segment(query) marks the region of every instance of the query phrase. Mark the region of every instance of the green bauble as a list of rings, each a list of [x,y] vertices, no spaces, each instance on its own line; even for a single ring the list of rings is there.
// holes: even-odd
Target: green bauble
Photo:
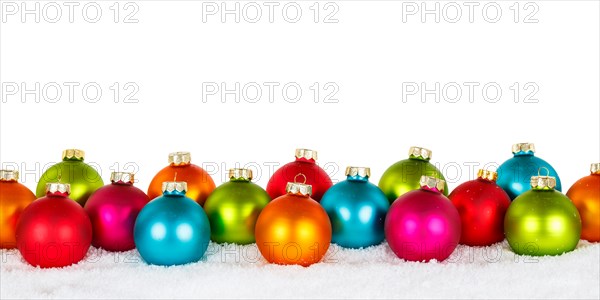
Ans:
[[[423,148],[415,147],[410,147],[409,158],[398,162],[389,167],[383,174],[379,182],[379,187],[384,193],[391,204],[400,196],[410,191],[420,189],[420,179],[423,175],[445,180],[443,174],[433,164],[429,163],[431,156],[431,151]],[[448,187],[446,183],[442,194],[448,196]]]
[[[46,195],[46,184],[54,182],[69,183],[71,188],[71,193],[69,197],[77,202],[83,207],[89,196],[96,190],[104,185],[103,181],[100,175],[94,168],[83,162],[84,158],[84,152],[76,149],[70,149],[63,152],[63,161],[56,164],[49,168],[41,177],[36,189],[36,197],[40,198]]]
[[[518,196],[510,205],[504,220],[505,235],[513,251],[518,254],[535,256],[552,255],[557,255],[574,250],[579,242],[582,225],[579,213],[577,209],[567,196],[553,189],[553,183],[547,184],[549,176],[533,176],[532,181],[532,189]]]
[[[259,215],[263,208],[268,204],[271,199],[264,189],[250,181],[252,177],[251,171],[247,169],[233,169],[229,171],[231,181],[223,184],[216,188],[209,196],[204,205],[204,209],[210,221],[211,233],[211,240],[218,243],[250,244],[255,242],[255,225]]]

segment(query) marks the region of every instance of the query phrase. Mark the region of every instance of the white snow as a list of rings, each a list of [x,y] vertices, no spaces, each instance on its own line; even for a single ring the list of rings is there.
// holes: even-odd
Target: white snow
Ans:
[[[424,263],[407,262],[397,258],[385,244],[360,250],[350,250],[332,246],[324,262],[305,268],[297,266],[283,266],[267,264],[258,253],[255,245],[244,246],[211,244],[203,261],[183,266],[167,267],[149,266],[142,261],[136,250],[123,253],[112,253],[92,248],[85,260],[76,265],[60,269],[41,269],[32,267],[25,263],[16,250],[1,250],[0,298],[154,298],[390,298],[600,298],[600,244],[581,241],[575,252],[553,257],[530,257],[518,256],[511,252],[506,242],[483,248],[460,246],[447,261]]]

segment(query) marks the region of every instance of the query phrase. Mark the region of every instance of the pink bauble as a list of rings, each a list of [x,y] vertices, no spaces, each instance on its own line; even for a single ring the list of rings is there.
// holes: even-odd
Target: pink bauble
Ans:
[[[398,257],[410,261],[428,261],[432,259],[442,261],[449,257],[458,245],[461,233],[461,226],[459,213],[450,200],[437,190],[425,186],[420,189],[409,192],[399,197],[390,207],[385,223],[385,235],[390,247]]]
[[[127,251],[135,248],[133,232],[135,221],[140,211],[149,201],[148,196],[142,191],[133,185],[133,175],[129,173],[124,173],[114,172],[111,178],[112,183],[102,187],[97,190],[91,195],[86,203],[84,208],[92,223],[93,231],[93,235],[92,246],[99,247],[111,251]]]

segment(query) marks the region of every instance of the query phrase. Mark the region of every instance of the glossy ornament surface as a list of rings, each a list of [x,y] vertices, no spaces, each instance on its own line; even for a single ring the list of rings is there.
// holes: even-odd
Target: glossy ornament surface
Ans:
[[[71,187],[70,199],[76,200],[82,207],[92,193],[104,185],[103,181],[99,173],[92,167],[84,162],[85,155],[84,151],[76,149],[68,149],[63,151],[63,161],[56,164],[43,173],[37,185],[36,194],[37,197],[43,197],[46,192],[46,184],[54,182],[68,183]]]
[[[553,189],[557,181],[551,176],[533,176],[530,181],[532,189],[518,196],[510,205],[505,218],[505,233],[509,244],[515,253],[532,256],[557,255],[574,250],[579,242],[581,231],[581,220],[577,209],[567,196]]]
[[[127,251],[135,248],[133,232],[135,221],[137,216],[143,207],[149,202],[149,198],[144,192],[133,185],[134,181],[134,173],[112,172],[111,177],[111,183],[96,190],[90,197],[86,203],[84,208],[92,223],[93,231],[93,236],[92,245],[101,248],[111,251]]]
[[[0,170],[0,248],[7,249],[12,249],[17,247],[15,238],[16,224],[21,214],[26,207],[36,199],[35,195],[25,186],[18,182],[19,172],[11,170]]]
[[[245,169],[231,169],[229,172],[230,181],[223,184],[216,188],[208,198],[204,205],[204,209],[210,221],[211,233],[211,239],[218,243],[250,244],[255,242],[255,228],[256,222],[261,211],[271,200],[265,190],[259,186],[251,182],[252,176],[251,170]]]
[[[210,228],[208,219],[202,207],[192,199],[185,196],[187,187],[185,182],[164,182],[162,188],[165,194],[150,201],[141,211],[136,220],[134,228],[134,236],[135,244],[142,258],[149,264],[168,266],[191,263],[200,260],[206,251],[210,238]]]
[[[34,201],[23,212],[17,224],[16,238],[19,251],[25,260],[31,265],[45,268],[69,266],[82,260],[86,255],[92,241],[92,226],[89,218],[82,207],[77,203],[68,197],[70,190],[69,184],[57,183],[47,183],[47,195]]]
[[[526,191],[530,190],[530,178],[538,173],[540,169],[548,169],[548,175],[556,178],[556,190],[561,191],[561,183],[557,173],[553,167],[549,163],[542,159],[534,156],[535,149],[533,143],[522,143],[513,145],[512,149],[514,157],[509,159],[499,166],[497,171],[498,175],[497,184],[504,189],[512,200]]]
[[[428,149],[417,147],[411,147],[409,151],[409,158],[398,162],[389,167],[383,174],[378,185],[391,203],[400,196],[410,191],[419,189],[421,176],[427,176],[444,179],[443,174],[434,165],[429,162],[432,152]],[[447,196],[447,184],[442,192]]]
[[[391,206],[385,221],[385,235],[390,247],[398,257],[410,261],[429,261],[433,259],[443,261],[451,255],[459,243],[461,231],[461,222],[458,212],[452,203],[442,193],[445,183],[442,179],[424,176],[420,179],[421,189],[408,192],[398,198]]]
[[[332,227],[332,242],[342,247],[355,248],[361,248],[379,244],[384,240],[384,229],[385,217],[389,207],[389,202],[387,198],[377,186],[369,182],[370,172],[370,168],[348,167],[346,170],[347,179],[334,185],[326,192],[321,201],[321,204],[327,213],[330,219]]]
[[[471,246],[488,246],[504,240],[504,220],[506,212],[511,202],[510,198],[506,192],[495,183],[497,177],[497,173],[484,170],[479,170],[477,179],[463,183],[456,188],[450,193],[449,198],[457,209],[461,218],[461,227],[462,229],[460,243]]]
[[[578,209],[582,222],[582,227],[581,238],[593,242],[600,242],[600,163],[596,163],[591,165],[591,174],[578,180],[568,191],[566,195]]]
[[[162,195],[162,183],[173,180],[174,177],[179,181],[186,182],[188,189],[185,196],[192,199],[202,206],[210,194],[216,187],[214,182],[210,175],[205,170],[198,166],[191,163],[191,156],[189,152],[175,152],[169,154],[169,165],[161,170],[155,175],[150,184],[147,193],[149,198],[153,199]]]
[[[286,187],[288,182],[294,182],[298,173],[304,174],[305,178],[305,184],[311,185],[313,193],[311,197],[316,201],[320,201],[324,193],[332,186],[332,182],[329,176],[321,167],[316,164],[317,156],[317,151],[306,149],[296,149],[295,156],[296,158],[294,162],[291,162],[283,166],[274,172],[267,185],[266,190],[270,197],[273,199],[286,194]]]
[[[273,200],[263,209],[257,221],[255,232],[257,245],[263,257],[270,263],[287,265],[292,264],[307,266],[319,262],[325,255],[330,245],[332,233],[330,221],[325,211],[320,204],[310,197],[311,191],[310,185],[295,183],[289,183],[287,187],[288,193]]]

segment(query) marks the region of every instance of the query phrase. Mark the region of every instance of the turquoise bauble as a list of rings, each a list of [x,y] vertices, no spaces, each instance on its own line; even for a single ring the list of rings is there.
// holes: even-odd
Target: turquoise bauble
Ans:
[[[360,248],[367,247],[381,243],[384,239],[384,231],[385,217],[389,207],[389,202],[387,198],[379,188],[368,181],[370,174],[369,168],[348,167],[346,170],[347,179],[332,186],[324,195],[321,202],[330,219],[332,227],[332,242],[342,247],[355,248]]]
[[[383,174],[379,182],[379,187],[387,197],[390,203],[394,201],[400,196],[410,191],[420,189],[420,182],[421,176],[428,176],[437,178],[445,181],[442,172],[429,162],[432,152],[428,149],[416,147],[411,147],[409,151],[409,158],[398,162],[389,167]],[[443,193],[446,197],[448,194],[448,188],[446,183]]]
[[[556,178],[556,190],[561,192],[561,182],[555,169],[548,163],[542,159],[534,156],[534,145],[530,143],[513,144],[513,151],[514,157],[509,159],[499,166],[497,171],[498,175],[497,183],[510,197],[512,201],[518,196],[530,189],[530,177],[540,174],[551,176]]]
[[[195,262],[201,259],[207,249],[210,238],[210,228],[208,219],[201,206],[193,200],[184,196],[187,186],[185,182],[164,182],[163,187],[163,195],[154,199],[143,208],[137,217],[134,228],[134,238],[135,244],[142,258],[149,264],[169,266],[185,264]]]

